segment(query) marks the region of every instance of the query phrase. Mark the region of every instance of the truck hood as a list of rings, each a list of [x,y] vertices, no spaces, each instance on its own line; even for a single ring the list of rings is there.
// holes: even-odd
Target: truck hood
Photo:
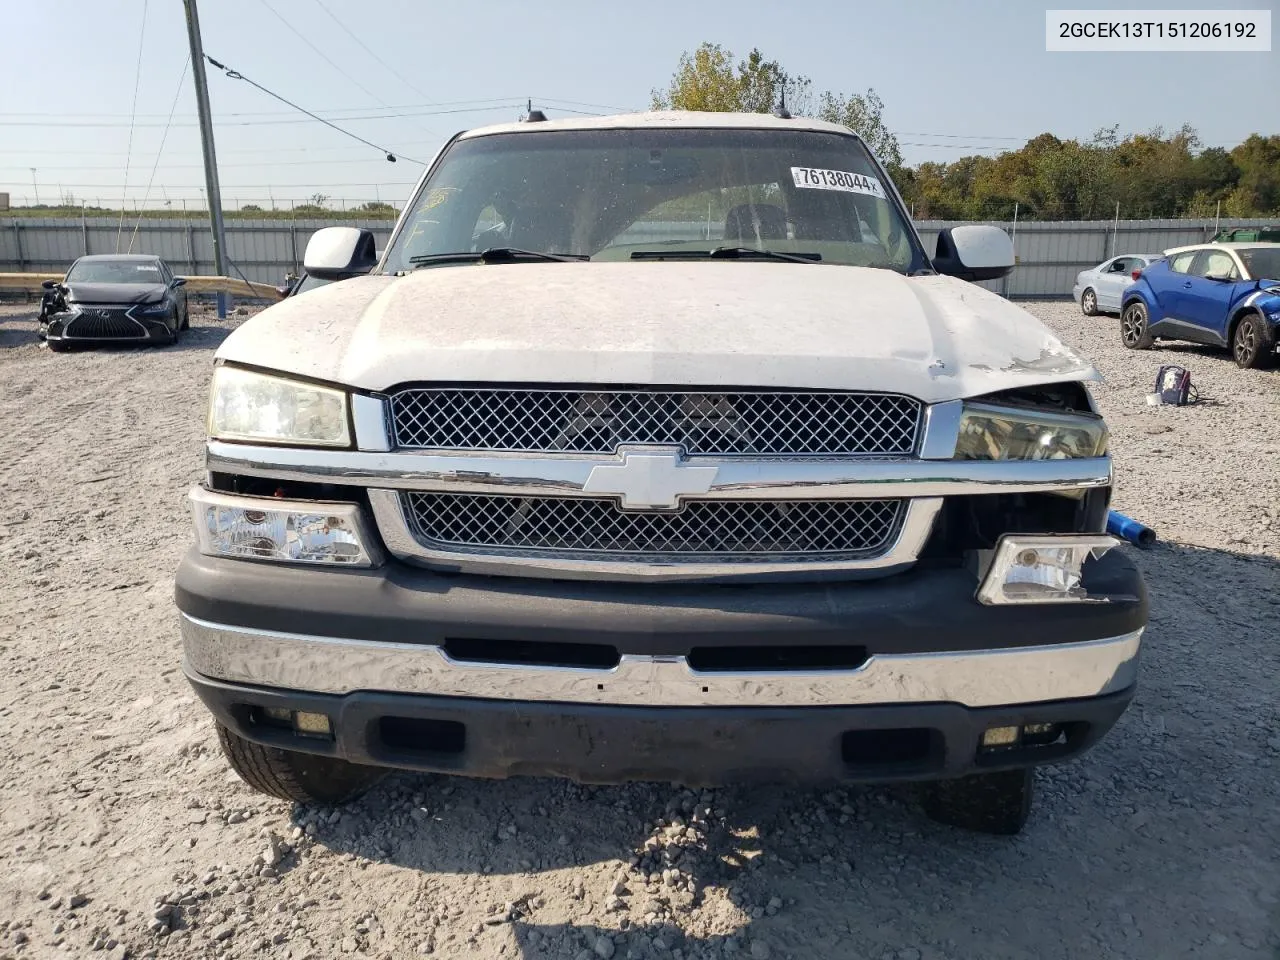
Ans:
[[[645,263],[544,263],[429,267],[402,277],[370,276],[334,283],[272,306],[237,329],[218,350],[219,359],[270,368],[373,392],[408,382],[467,382],[768,387],[901,392],[933,403],[1053,381],[1101,379],[1094,367],[1066,347],[1032,315],[983,288],[944,276],[908,277],[882,269],[761,262],[664,262]]]
[[[67,291],[66,298],[68,302],[99,304],[123,304],[146,303],[158,301],[164,298],[168,287],[162,283],[112,283],[73,282],[65,284]]]

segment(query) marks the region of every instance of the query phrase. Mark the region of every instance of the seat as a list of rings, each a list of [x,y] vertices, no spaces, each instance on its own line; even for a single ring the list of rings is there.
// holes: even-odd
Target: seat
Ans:
[[[770,204],[743,204],[731,208],[726,215],[724,230],[724,241],[732,243],[758,243],[763,241],[788,239],[786,214],[780,207]]]

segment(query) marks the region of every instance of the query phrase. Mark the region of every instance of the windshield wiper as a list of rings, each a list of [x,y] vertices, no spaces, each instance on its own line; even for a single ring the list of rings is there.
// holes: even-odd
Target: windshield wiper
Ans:
[[[811,264],[821,261],[822,257],[817,253],[787,253],[778,251],[742,246],[721,246],[706,250],[653,250],[633,251],[629,258],[635,260],[660,259],[766,259]]]
[[[477,252],[462,251],[458,252],[419,255],[408,258],[408,262],[415,266],[420,266],[445,263],[462,263],[473,262],[488,263],[511,262],[522,260],[565,262],[583,261],[589,259],[586,254],[556,254],[510,247],[493,247]]]

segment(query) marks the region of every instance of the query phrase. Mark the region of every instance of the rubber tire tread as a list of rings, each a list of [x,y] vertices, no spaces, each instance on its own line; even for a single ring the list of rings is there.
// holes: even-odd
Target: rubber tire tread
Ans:
[[[1251,363],[1245,369],[1269,370],[1275,363],[1275,351],[1276,345],[1275,330],[1259,312],[1255,311],[1241,317],[1232,332],[1231,352],[1234,360],[1234,343],[1236,332],[1246,320],[1253,322],[1259,338],[1258,348]]]
[[[339,805],[357,797],[376,783],[384,775],[381,769],[351,763],[344,760],[266,746],[247,740],[215,721],[219,741],[228,762],[245,783],[256,790],[279,798],[309,805]]]

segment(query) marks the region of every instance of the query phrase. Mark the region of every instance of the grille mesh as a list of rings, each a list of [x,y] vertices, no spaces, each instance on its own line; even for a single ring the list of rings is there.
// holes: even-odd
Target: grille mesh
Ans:
[[[146,337],[146,331],[143,327],[127,315],[127,309],[108,309],[90,308],[87,312],[83,312],[71,319],[65,328],[64,334],[72,338],[101,339],[132,339]]]
[[[915,398],[889,394],[847,393],[606,391],[409,388],[394,393],[391,398],[396,445],[403,448],[611,454],[622,443],[679,444],[690,455],[908,455],[915,451],[922,406]]]
[[[676,557],[686,560],[749,561],[765,557],[775,559],[869,558],[884,554],[900,526],[904,500],[763,501],[697,500],[688,502],[679,513],[625,512],[609,498],[545,498],[496,495],[411,492],[403,494],[405,510],[418,541],[429,547],[505,548],[515,553],[596,554],[602,559]]]

